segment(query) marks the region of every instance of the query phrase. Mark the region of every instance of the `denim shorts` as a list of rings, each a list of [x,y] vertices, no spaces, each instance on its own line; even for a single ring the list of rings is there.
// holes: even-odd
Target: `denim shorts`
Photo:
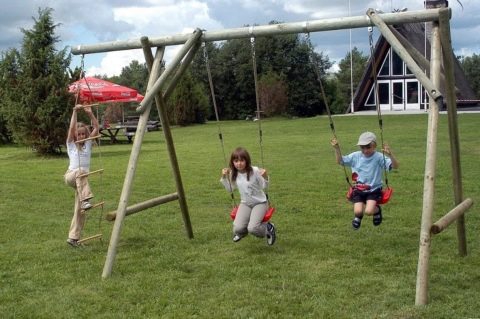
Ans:
[[[366,191],[362,191],[355,189],[354,188],[353,193],[350,199],[351,202],[354,203],[361,202],[366,203],[368,199],[369,200],[373,200],[378,201],[382,198],[382,190],[383,189],[379,188],[375,190],[370,192]]]

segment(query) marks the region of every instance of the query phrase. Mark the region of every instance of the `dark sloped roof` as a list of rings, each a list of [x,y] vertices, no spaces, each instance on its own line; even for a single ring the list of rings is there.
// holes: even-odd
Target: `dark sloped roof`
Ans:
[[[375,60],[375,67],[377,74],[383,61],[390,48],[390,45],[383,36],[380,36],[374,48],[374,59],[370,58],[361,80],[354,95],[354,104],[356,110],[362,110],[373,82],[372,69],[372,60]],[[415,49],[425,56],[428,61],[430,60],[430,33],[427,27],[427,37],[425,38],[425,23],[413,23],[411,24],[405,24],[394,27]],[[454,70],[457,93],[457,103],[459,106],[466,105],[476,105],[480,102],[468,82],[457,58],[454,59],[455,65]],[[445,92],[443,82],[440,91]]]

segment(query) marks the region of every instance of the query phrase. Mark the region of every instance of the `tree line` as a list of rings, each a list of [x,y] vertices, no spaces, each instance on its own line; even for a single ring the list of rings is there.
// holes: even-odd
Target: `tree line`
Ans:
[[[350,77],[352,72],[354,85],[358,84],[365,69],[368,57],[355,48],[338,63],[339,71],[332,73],[328,71],[333,63],[324,52],[315,52],[308,36],[296,35],[269,36],[253,39],[238,39],[215,43],[206,43],[197,53],[191,65],[187,70],[167,102],[168,121],[175,125],[187,125],[215,119],[214,105],[206,67],[207,57],[219,117],[221,120],[242,119],[256,117],[257,101],[262,111],[261,116],[309,117],[324,114],[326,106],[316,74],[320,74],[331,113],[343,113],[348,109],[351,98]],[[55,47],[59,41],[55,31],[58,26],[52,19],[52,8],[39,9],[31,30],[20,29],[24,36],[21,49],[10,49],[0,54],[0,144],[15,142],[29,147],[40,154],[57,154],[62,152],[68,125],[68,120],[76,98],[66,90],[71,83],[81,78],[82,71],[79,66],[71,68],[71,55],[66,48],[59,50]],[[96,75],[101,78],[145,92],[148,79],[148,69],[144,63],[133,61],[117,76]],[[462,65],[467,66],[470,72],[466,72],[478,94],[480,89],[478,55],[462,59]],[[102,107],[103,116],[118,117],[118,107]],[[151,118],[159,118],[156,109],[152,108]],[[258,78],[254,77],[253,64],[255,60]],[[350,53],[352,57],[353,72],[350,71]]]

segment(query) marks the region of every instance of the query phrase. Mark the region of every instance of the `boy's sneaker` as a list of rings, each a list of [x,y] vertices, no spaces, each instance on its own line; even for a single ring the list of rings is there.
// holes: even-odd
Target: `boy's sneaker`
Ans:
[[[276,240],[276,236],[275,225],[272,223],[268,222],[267,225],[267,236],[266,234],[267,239],[267,243],[268,245],[272,245],[274,244]]]
[[[233,238],[233,242],[237,242],[241,240],[243,237],[240,236],[235,234]]]
[[[382,222],[383,219],[382,214],[382,210],[380,206],[377,206],[379,210],[378,212],[373,215],[373,225],[375,226],[379,226]]]
[[[362,218],[355,216],[353,220],[352,221],[352,226],[354,230],[358,230],[360,228],[361,224]]]
[[[81,207],[82,210],[87,210],[91,208],[92,208],[92,204],[87,200],[86,200],[82,202]]]
[[[78,240],[69,238],[68,240],[67,238],[67,243],[73,247],[78,247],[81,245],[78,242]]]

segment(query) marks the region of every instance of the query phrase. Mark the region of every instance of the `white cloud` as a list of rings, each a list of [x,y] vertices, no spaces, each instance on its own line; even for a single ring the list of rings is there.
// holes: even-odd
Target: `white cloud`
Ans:
[[[129,50],[125,51],[119,51],[109,52],[102,58],[99,66],[86,66],[86,72],[88,76],[99,75],[106,75],[110,76],[115,75],[119,75],[123,67],[128,66],[132,60],[138,60],[141,64],[145,62],[144,56],[142,50]]]
[[[125,7],[113,9],[114,21],[127,23],[133,27],[129,32],[122,35],[121,39],[118,38],[113,40],[122,40],[137,39],[142,36],[157,37],[166,36],[177,34],[191,33],[197,27],[205,28],[222,29],[221,23],[212,19],[209,15],[209,9],[206,3],[195,1],[187,1],[175,4],[171,2],[149,7]],[[118,75],[123,67],[128,65],[134,59],[142,63],[145,61],[142,50],[130,50],[118,52],[108,52],[102,59],[100,66],[87,69],[89,74],[97,74]],[[165,59],[168,63],[180,48],[177,46],[173,47],[168,47],[165,52]]]
[[[415,0],[261,0],[99,0],[92,1],[78,0],[34,0],[8,1],[4,0],[3,8],[0,12],[0,51],[15,47],[20,48],[23,35],[19,28],[29,29],[33,24],[32,17],[36,17],[38,8],[53,7],[53,20],[60,25],[57,31],[62,41],[58,47],[68,46],[137,39],[142,36],[159,37],[191,32],[198,27],[210,31],[241,27],[248,24],[265,24],[273,20],[285,22],[297,22],[318,19],[347,17],[351,4],[351,16],[365,15],[367,8],[378,8],[385,12],[406,7],[410,10],[419,10],[423,8],[423,1]],[[453,46],[456,54],[464,54],[479,53],[479,40],[480,0],[460,0],[463,5],[463,10],[456,0],[450,0],[449,5],[453,13],[451,22]],[[90,73],[113,75],[118,73],[134,59],[143,61],[141,50],[86,55],[85,64]],[[348,49],[348,37],[345,32],[327,33],[312,33],[312,40],[319,51],[326,53],[331,59],[338,60],[344,57]],[[354,31],[353,44],[361,49],[368,45],[364,29],[358,32]],[[179,46],[167,48],[165,58],[168,62],[178,50]],[[80,60],[77,55],[74,60]]]

